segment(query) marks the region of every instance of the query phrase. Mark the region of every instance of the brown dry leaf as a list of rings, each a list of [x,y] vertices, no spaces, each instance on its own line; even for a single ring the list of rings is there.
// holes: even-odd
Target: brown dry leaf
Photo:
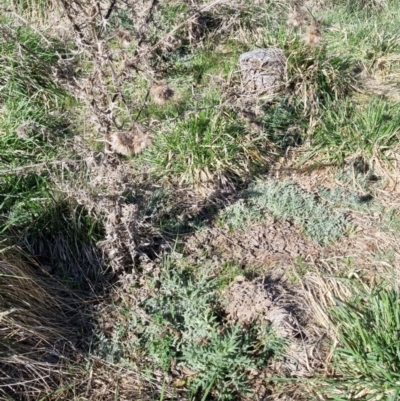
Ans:
[[[183,373],[186,377],[190,377],[195,375],[199,372],[195,371],[194,371],[185,366],[181,366],[183,367],[181,368]]]

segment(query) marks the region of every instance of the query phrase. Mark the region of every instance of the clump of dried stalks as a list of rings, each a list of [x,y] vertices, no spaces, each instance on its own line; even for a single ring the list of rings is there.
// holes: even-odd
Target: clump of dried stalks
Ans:
[[[155,237],[160,237],[154,228],[140,220],[138,205],[127,201],[127,194],[133,194],[140,183],[150,187],[152,183],[144,183],[145,171],[136,171],[113,154],[117,153],[128,157],[135,156],[151,144],[154,133],[140,118],[150,100],[157,104],[164,104],[172,99],[174,93],[165,82],[162,67],[159,62],[159,53],[171,51],[182,45],[181,36],[189,38],[192,26],[209,10],[224,1],[218,0],[193,8],[191,17],[186,15],[172,27],[162,27],[154,18],[167,3],[150,0],[115,0],[108,2],[100,2],[93,0],[55,0],[66,35],[75,45],[74,56],[69,60],[63,59],[59,71],[54,71],[55,81],[66,87],[83,105],[85,124],[98,137],[94,139],[104,143],[104,153],[89,152],[82,140],[74,147],[82,162],[72,170],[67,166],[68,173],[75,178],[65,180],[55,173],[52,178],[61,191],[87,208],[91,214],[105,219],[105,240],[100,244],[115,272],[128,269],[141,257],[146,257],[146,249],[152,247]],[[138,80],[148,83],[147,95],[141,100],[134,96],[127,95],[126,86],[133,87]],[[71,68],[77,60],[83,61],[82,65],[90,65],[89,70],[78,72]],[[128,25],[121,24],[121,14]]]
[[[120,163],[118,159],[104,154],[80,149],[79,142],[77,148],[83,158],[78,164],[76,169],[65,164],[61,175],[57,172],[50,172],[51,178],[59,191],[75,202],[84,207],[92,218],[102,222],[104,229],[104,239],[97,244],[115,273],[131,267],[137,256],[139,241],[138,233],[139,229],[139,215],[137,206],[127,200],[127,196],[132,194],[136,184],[142,182],[142,175],[134,172],[128,164]],[[68,174],[69,178],[64,180],[63,176]]]
[[[77,1],[58,0],[57,4],[62,13],[63,23],[67,23],[67,30],[77,49],[74,57],[70,60],[70,64],[77,59],[82,59],[91,66],[90,71],[78,76],[72,72],[69,83],[65,81],[65,74],[55,73],[57,80],[68,88],[84,105],[93,128],[104,142],[106,151],[130,156],[138,153],[149,145],[148,135],[139,143],[125,145],[121,148],[120,143],[115,138],[120,132],[131,133],[148,131],[148,127],[139,126],[138,122],[150,95],[153,101],[162,105],[173,97],[174,92],[167,86],[158,82],[159,77],[163,78],[162,68],[158,62],[158,51],[168,52],[182,45],[182,40],[174,34],[185,29],[183,36],[190,36],[190,27],[206,15],[208,10],[225,1],[217,0],[204,6],[195,8],[192,15],[179,22],[171,29],[160,27],[154,20],[154,16],[166,4],[152,0],[113,0],[106,4],[93,0]],[[148,82],[148,92],[144,102],[126,94],[125,88],[126,84],[133,85],[138,78]],[[121,14],[128,23],[129,29],[119,26]],[[69,70],[64,66],[63,72]]]

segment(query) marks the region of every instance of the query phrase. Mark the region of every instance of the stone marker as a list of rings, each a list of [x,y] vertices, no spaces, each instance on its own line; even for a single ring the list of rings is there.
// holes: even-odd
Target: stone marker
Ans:
[[[283,51],[277,48],[268,48],[255,50],[245,53],[240,56],[239,62],[242,75],[242,80],[243,88],[247,91],[259,94],[264,93],[273,94],[280,85],[283,73],[285,68],[286,58]]]

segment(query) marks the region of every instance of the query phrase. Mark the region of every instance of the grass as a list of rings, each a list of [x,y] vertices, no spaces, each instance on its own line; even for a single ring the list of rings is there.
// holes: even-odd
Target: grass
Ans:
[[[77,373],[73,363],[81,343],[82,336],[90,329],[90,316],[81,297],[51,277],[38,274],[38,266],[20,252],[6,252],[2,251],[0,264],[1,290],[0,301],[1,315],[0,324],[1,328],[0,345],[0,368],[2,379],[2,385],[0,391],[1,397],[39,399],[61,385],[68,377],[64,368],[69,364],[71,377]]]
[[[56,8],[57,2],[53,0],[5,0],[5,4],[13,9],[15,9],[19,14],[24,15],[35,21],[40,20],[38,21],[43,21],[47,19],[49,9],[53,9]]]
[[[398,112],[398,103],[390,102],[381,98],[370,98],[366,104],[357,105],[349,101],[343,103],[337,108],[327,108],[324,113],[312,139],[313,153],[318,154],[328,162],[334,161],[342,164],[347,158],[353,157],[356,153],[368,161],[377,154],[383,159],[387,150],[395,148],[399,142],[400,128],[400,115]]]
[[[66,118],[66,111],[73,103],[71,95],[54,81],[53,68],[56,68],[60,56],[65,55],[65,50],[56,42],[49,41],[28,27],[5,24],[2,28],[3,33],[0,40],[0,58],[2,65],[0,76],[0,103],[2,110],[0,117],[0,180],[2,187],[0,210],[3,230],[12,225],[28,224],[29,220],[38,216],[51,201],[50,189],[52,185],[49,180],[47,163],[55,161],[61,157],[64,142],[68,133],[68,122]]]
[[[356,85],[356,81],[352,72],[356,61],[350,56],[337,56],[329,52],[326,46],[322,46],[314,48],[306,46],[298,36],[296,39],[291,41],[289,50],[287,50],[287,70],[288,80],[286,84],[293,92],[293,103],[300,102],[303,109],[303,113],[316,117],[320,112],[320,108],[335,101],[345,99],[354,89]]]
[[[392,53],[396,53],[399,47],[397,41],[398,33],[395,27],[398,22],[398,15],[396,11],[399,5],[394,1],[387,1],[381,2],[381,7],[377,6],[377,2],[349,2],[345,4],[336,3],[327,9],[324,18],[327,24],[334,24],[340,26],[340,29],[330,29],[326,31],[327,40],[326,41],[330,49],[342,54],[345,52],[351,54],[367,63],[370,67],[378,58]],[[364,33],[369,30],[372,34],[367,37]],[[385,27],[379,32],[378,26]]]
[[[208,79],[203,78],[216,73],[217,67],[223,76],[227,76],[233,70],[234,66],[229,55],[225,68],[221,63],[220,58],[208,51],[196,50],[184,57],[179,57],[169,66],[173,71],[170,77],[184,76],[198,88],[202,89],[203,97],[186,98],[187,103],[175,107],[178,114],[184,113],[183,118],[178,119],[169,117],[163,124],[144,160],[150,165],[150,171],[156,177],[167,174],[173,181],[193,185],[203,182],[219,180],[237,180],[238,177],[263,171],[270,162],[277,149],[284,150],[291,146],[297,146],[304,142],[308,136],[322,138],[321,132],[307,133],[307,126],[310,118],[314,121],[322,117],[324,108],[340,103],[353,91],[356,83],[351,71],[354,65],[350,57],[343,58],[330,55],[325,46],[318,48],[304,47],[299,37],[294,37],[287,52],[287,87],[290,93],[286,98],[264,103],[263,114],[257,119],[262,128],[261,132],[252,132],[238,116],[237,112],[226,105],[221,105],[221,94],[210,92]],[[152,112],[159,120],[168,117],[159,113],[159,108],[150,107],[143,113],[148,119]],[[199,110],[186,115],[185,111],[191,103]],[[163,113],[174,110],[174,104],[161,108]],[[285,42],[284,46],[288,47],[289,43]],[[203,111],[203,107],[211,109]]]
[[[329,396],[338,400],[352,399],[385,400],[396,400],[400,392],[399,382],[400,374],[399,356],[400,346],[398,335],[400,326],[399,292],[394,289],[377,288],[371,291],[360,291],[353,299],[345,303],[338,302],[337,307],[330,312],[338,331],[339,345],[334,349],[333,366],[339,375],[339,379],[332,379],[328,392]]]
[[[167,132],[159,133],[153,145],[145,155],[145,159],[149,164],[152,172],[158,176],[166,174],[184,184],[191,184],[205,182],[211,182],[216,179],[222,181],[228,178],[238,178],[249,173],[257,167],[261,167],[265,164],[268,150],[265,150],[263,155],[257,148],[257,143],[263,143],[263,136],[252,138],[246,135],[245,127],[236,120],[234,115],[218,110],[202,111],[195,115],[190,115],[182,120],[168,125]],[[243,143],[243,137],[248,137],[248,141]]]
[[[73,7],[58,15],[63,32],[54,27],[55,11],[62,4],[51,0],[7,0],[8,17],[0,17],[0,238],[2,259],[0,263],[0,360],[2,396],[29,399],[147,399],[234,400],[262,397],[261,386],[272,400],[291,396],[289,387],[283,395],[267,379],[253,378],[262,371],[272,375],[272,361],[277,361],[279,379],[291,379],[291,351],[268,325],[258,322],[245,326],[229,322],[224,309],[224,292],[237,277],[257,277],[265,273],[252,266],[223,265],[210,248],[199,263],[192,254],[169,259],[165,254],[176,240],[178,252],[200,224],[210,226],[218,209],[217,223],[247,234],[253,224],[287,220],[297,225],[307,237],[324,247],[321,253],[285,259],[285,275],[292,289],[300,287],[314,298],[318,336],[336,344],[331,365],[327,365],[324,346],[298,329],[304,351],[312,343],[313,351],[307,355],[306,390],[292,399],[310,399],[314,380],[321,383],[320,399],[398,399],[398,351],[399,310],[397,290],[372,285],[381,267],[396,269],[398,250],[389,249],[400,228],[398,208],[385,180],[396,182],[400,124],[396,91],[400,78],[399,3],[393,0],[307,2],[301,27],[288,26],[289,2],[235,0],[225,3],[154,1],[143,15],[128,0],[97,12],[95,1],[80,2],[72,25],[67,16]],[[287,57],[281,90],[274,95],[252,99],[242,90],[238,59],[243,51],[274,46],[282,49]],[[152,134],[152,145],[135,159],[101,153],[102,135],[128,129],[138,123]],[[104,270],[114,262],[103,258],[95,243],[119,244],[111,257],[122,260],[119,274],[107,275]],[[166,104],[157,104],[149,91],[154,81],[165,81],[175,94]],[[335,166],[324,170],[327,186],[295,168],[310,160],[314,166]],[[267,174],[289,164],[299,184]],[[92,314],[93,296],[112,283],[116,289],[97,301],[100,312]],[[313,44],[307,37],[315,18],[321,21],[319,42]],[[75,76],[60,80],[64,61],[71,61]],[[344,180],[334,174],[350,165],[353,172]],[[91,355],[88,350],[94,321],[98,323]],[[328,312],[332,292],[343,300]],[[342,250],[336,246],[351,230],[353,234]],[[130,33],[128,45],[122,44],[120,28]],[[83,159],[78,163],[59,168],[65,159]],[[324,280],[310,280],[315,271],[324,271]],[[372,288],[361,291],[354,276]],[[214,189],[200,201],[199,189]],[[97,377],[96,367],[104,362],[106,369]],[[368,171],[357,172],[357,165],[368,164]],[[373,248],[384,237],[388,247]],[[341,275],[333,290],[329,286],[336,275]],[[142,385],[146,393],[135,396]],[[24,361],[16,365],[13,355]],[[332,183],[339,178],[340,189]]]
[[[87,303],[104,285],[103,266],[94,244],[101,231],[99,224],[90,219],[83,207],[65,200],[55,190],[51,177],[59,173],[60,159],[70,156],[67,143],[71,127],[68,118],[68,110],[76,104],[73,98],[56,80],[54,75],[60,59],[67,56],[66,45],[16,21],[5,20],[1,28],[0,49],[0,62],[2,66],[0,73],[0,149],[0,192],[1,286],[0,307],[2,311],[0,344],[1,396],[28,400],[33,399],[73,397],[74,388],[78,387],[84,371],[76,362],[79,354],[86,353],[92,326],[92,318]],[[34,3],[18,4],[18,10],[36,17],[45,17],[28,8]]]

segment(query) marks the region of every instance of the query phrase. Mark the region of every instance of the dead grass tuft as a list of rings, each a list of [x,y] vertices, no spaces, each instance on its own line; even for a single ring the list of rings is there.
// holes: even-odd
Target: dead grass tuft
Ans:
[[[151,135],[148,131],[141,127],[137,126],[134,131],[121,131],[115,132],[111,134],[111,142],[112,148],[115,152],[125,156],[130,156],[137,155],[147,148],[151,143]]]
[[[297,9],[293,9],[288,15],[287,21],[287,25],[291,26],[295,28],[299,28],[303,27],[306,23],[306,18],[304,14],[299,10]]]
[[[64,368],[68,365],[81,358],[79,350],[82,345],[82,335],[90,329],[91,320],[82,298],[57,281],[45,274],[45,269],[18,252],[17,254],[3,253],[0,262],[0,347],[1,351],[0,362],[0,393],[4,396],[17,396],[29,400],[35,400],[41,398],[60,386],[66,379]],[[71,368],[70,375],[74,374],[75,369]]]
[[[321,28],[314,24],[310,26],[309,26],[303,36],[303,39],[306,44],[312,47],[314,47],[320,44],[322,39]]]
[[[150,94],[153,102],[159,105],[163,105],[170,101],[174,96],[174,91],[164,82],[159,82],[161,83],[157,83],[153,84],[150,90]]]

